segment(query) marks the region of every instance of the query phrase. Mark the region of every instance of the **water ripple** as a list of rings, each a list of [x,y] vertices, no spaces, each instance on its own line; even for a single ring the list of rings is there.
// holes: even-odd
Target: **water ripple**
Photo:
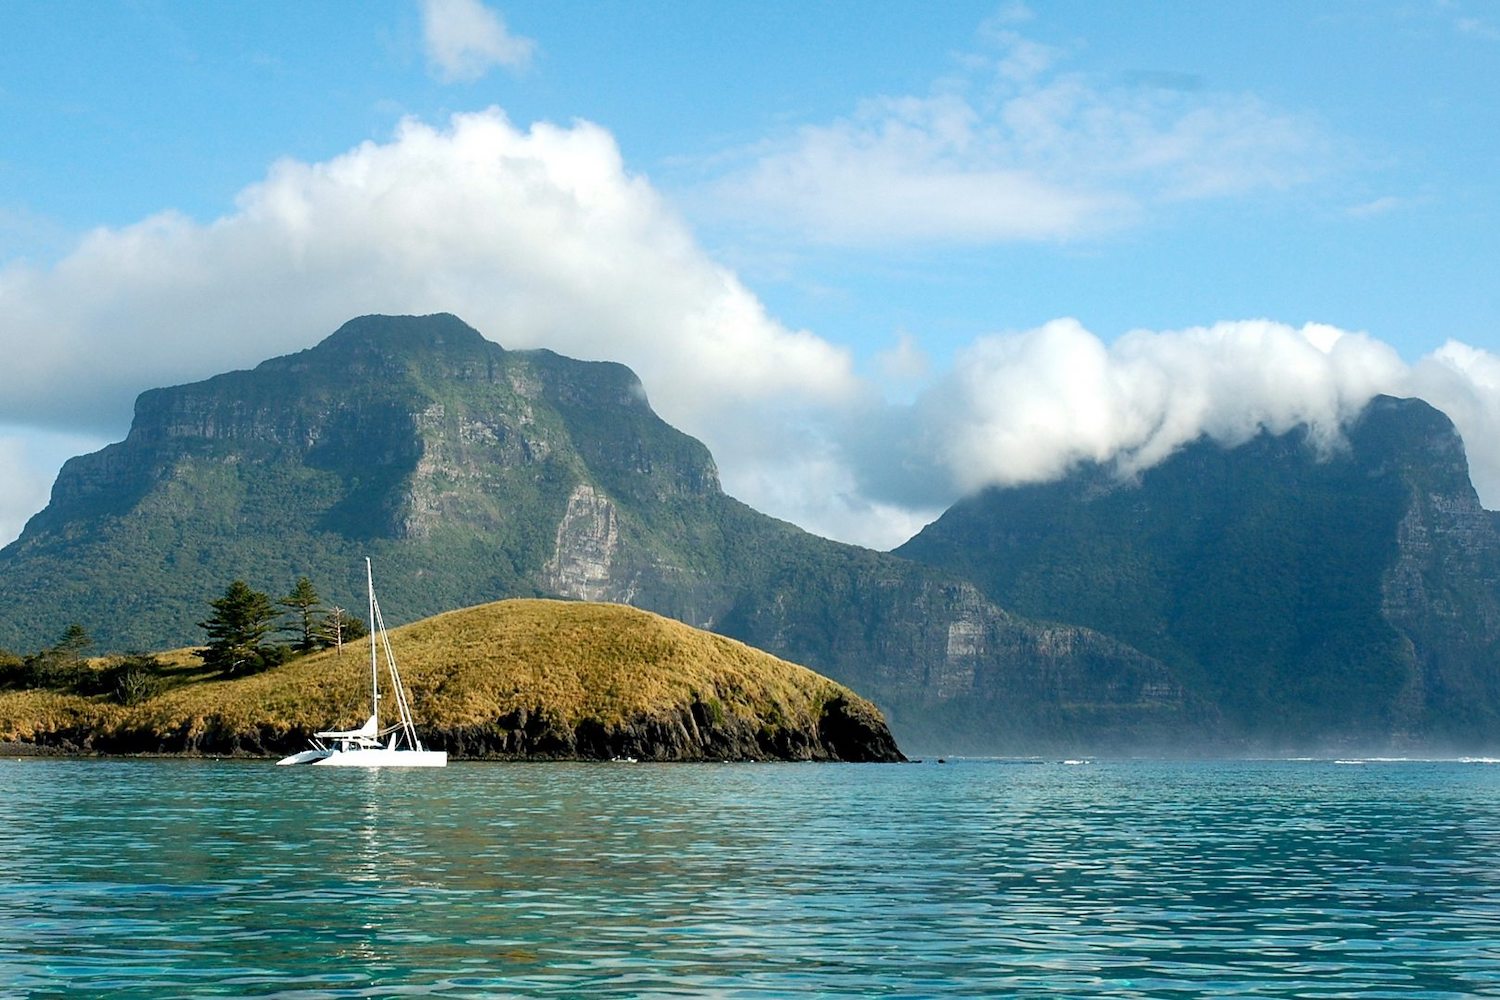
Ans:
[[[0,763],[0,907],[0,998],[60,991],[117,996],[723,996],[1430,997],[1500,996],[1500,769],[1487,762],[1366,761],[1360,768],[1320,762],[1025,764],[961,761],[942,766],[686,765],[455,765],[441,772],[349,774],[221,762],[27,760]]]

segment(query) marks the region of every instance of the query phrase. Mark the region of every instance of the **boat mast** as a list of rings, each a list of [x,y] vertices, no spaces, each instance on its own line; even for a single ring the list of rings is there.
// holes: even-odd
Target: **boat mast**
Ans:
[[[373,577],[370,558],[366,556],[367,578],[367,589],[369,609],[369,634],[371,654],[372,686],[372,716],[375,720],[375,730],[379,733],[379,685],[378,654],[377,647],[379,634],[376,627],[376,609],[373,585]]]

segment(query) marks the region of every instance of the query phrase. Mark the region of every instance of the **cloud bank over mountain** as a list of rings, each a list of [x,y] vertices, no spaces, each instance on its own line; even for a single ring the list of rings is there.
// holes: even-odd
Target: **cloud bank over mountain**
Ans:
[[[1492,506],[1500,502],[1500,456],[1482,445],[1500,433],[1500,357],[1453,341],[1411,366],[1391,347],[1367,335],[1317,323],[1294,327],[1266,320],[1227,322],[1179,331],[1133,331],[1108,344],[1073,319],[1060,319],[1030,331],[979,338],[909,407],[891,408],[864,426],[878,429],[873,435],[853,436],[852,464],[863,470],[869,494],[910,505],[941,504],[985,486],[1049,481],[1082,462],[1114,463],[1125,476],[1155,465],[1186,444],[1205,436],[1232,448],[1263,430],[1278,434],[1307,424],[1315,446],[1327,452],[1341,446],[1342,428],[1376,393],[1421,397],[1449,414],[1468,443],[1472,476],[1483,499]]]
[[[197,378],[307,346],[353,315],[453,311],[512,349],[543,346],[581,357],[621,360],[635,367],[652,389],[653,403],[672,420],[692,425],[724,407],[791,394],[800,400],[837,401],[855,388],[848,353],[809,333],[782,327],[731,272],[709,259],[647,181],[627,173],[610,134],[586,122],[563,128],[541,123],[524,132],[493,111],[455,116],[447,130],[407,121],[388,144],[367,143],[325,163],[279,162],[261,182],[241,192],[234,213],[204,224],[169,211],[122,229],[97,229],[54,268],[13,264],[0,271],[0,298],[11,316],[1,336],[10,364],[0,421],[94,429],[120,426],[136,393],[152,385]]]
[[[1338,426],[1376,392],[1420,395],[1452,415],[1469,442],[1476,481],[1487,504],[1500,506],[1500,457],[1477,445],[1500,436],[1500,358],[1456,342],[1411,365],[1374,337],[1315,324],[1294,327],[1258,319],[1169,332],[1137,331],[1108,343],[1073,320],[1059,319],[1033,330],[982,336],[936,373],[909,339],[874,363],[885,373],[927,381],[910,404],[884,399],[878,374],[862,375],[847,349],[777,321],[734,273],[711,258],[649,180],[628,172],[612,135],[590,122],[517,128],[498,110],[455,116],[443,129],[408,120],[387,143],[368,142],[324,162],[282,161],[239,195],[233,212],[205,223],[168,211],[127,227],[96,229],[54,267],[14,262],[0,269],[0,349],[7,358],[0,395],[0,425],[120,437],[128,424],[130,401],[145,388],[201,378],[309,346],[354,315],[452,311],[508,348],[546,347],[572,356],[621,361],[638,371],[658,412],[714,449],[727,490],[760,509],[838,538],[886,547],[898,544],[964,490],[1055,477],[1077,461],[1118,459],[1128,468],[1146,467],[1202,433],[1232,444],[1265,427],[1277,431],[1307,421],[1329,447],[1337,446]],[[22,475],[0,499],[0,528],[9,538],[46,497]]]

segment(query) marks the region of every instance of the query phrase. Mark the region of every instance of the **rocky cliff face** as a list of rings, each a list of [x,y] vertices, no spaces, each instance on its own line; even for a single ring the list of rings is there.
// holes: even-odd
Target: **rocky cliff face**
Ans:
[[[1390,435],[1406,433],[1408,460],[1400,470],[1405,491],[1404,511],[1395,532],[1395,552],[1380,580],[1381,617],[1395,629],[1408,648],[1409,665],[1404,684],[1392,708],[1392,726],[1397,732],[1414,737],[1465,743],[1473,730],[1500,729],[1500,536],[1493,513],[1483,509],[1468,478],[1462,441],[1449,421],[1436,411],[1411,407],[1405,415],[1396,400],[1380,400],[1367,419],[1403,424],[1385,431]]]
[[[635,376],[619,365],[578,362],[545,351],[507,352],[453,317],[367,317],[352,321],[314,348],[195,384],[143,393],[127,440],[67,463],[49,505],[0,556],[0,646],[27,649],[52,641],[70,621],[83,622],[107,649],[151,648],[196,642],[208,602],[234,577],[277,595],[307,574],[329,602],[358,607],[363,555],[380,565],[386,614],[393,623],[509,596],[562,596],[629,603],[745,640],[843,681],[890,710],[898,737],[931,735],[935,746],[1012,750],[1110,741],[1099,725],[1147,736],[1198,724],[1205,716],[1169,665],[1081,627],[1038,626],[1000,610],[970,584],[903,559],[829,542],[762,515],[722,494],[708,450],[655,417]]]
[[[425,748],[447,751],[454,760],[526,761],[609,761],[623,758],[663,762],[744,761],[834,761],[856,763],[894,763],[906,760],[882,718],[843,698],[830,702],[813,726],[714,718],[709,707],[700,703],[683,710],[643,716],[611,726],[588,721],[569,726],[541,711],[518,710],[482,724],[427,727],[422,735]],[[95,718],[75,700],[66,700],[39,726],[32,726],[24,742],[6,742],[7,753],[222,756],[277,758],[306,748],[313,728],[235,724],[213,714],[184,721],[165,732],[119,711],[114,718]]]
[[[506,352],[451,316],[416,318],[368,317],[353,321],[313,349],[199,383],[143,393],[127,440],[67,463],[54,488],[52,502],[0,556],[0,643],[35,646],[68,621],[87,621],[101,640],[120,647],[195,641],[202,597],[238,575],[266,588],[284,587],[287,576],[306,573],[348,606],[361,551],[389,561],[392,604],[412,616],[512,593],[628,597],[634,576],[650,575],[653,560],[621,556],[660,549],[650,518],[614,518],[616,497],[716,494],[717,474],[705,448],[655,418],[634,375],[619,365],[577,362],[546,352]],[[589,512],[606,518],[606,538],[590,537]]]
[[[635,593],[627,581],[623,586],[614,574],[616,556],[620,548],[619,524],[615,504],[606,496],[588,484],[579,484],[569,496],[567,506],[557,526],[553,554],[543,567],[544,586],[556,595],[584,600],[610,599],[629,604]]]
[[[818,541],[833,548],[809,575],[794,543],[779,550],[791,556],[770,569],[763,582],[727,612],[718,628],[757,646],[804,663],[874,697],[906,745],[975,753],[1040,753],[1088,746],[1097,751],[1167,746],[1191,733],[1200,739],[1215,731],[1214,713],[1191,696],[1168,665],[1087,628],[1039,623],[1007,613],[969,583],[941,574],[923,573],[883,555]]]
[[[1264,435],[1234,450],[1201,441],[1134,480],[1121,480],[1110,469],[1086,468],[1060,483],[990,492],[959,504],[897,552],[968,577],[992,599],[1028,615],[1088,625],[1170,665],[1190,693],[1221,716],[1224,737],[1257,749],[1489,745],[1500,733],[1500,537],[1470,485],[1462,443],[1448,419],[1421,401],[1377,398],[1350,428],[1341,447],[1320,453],[1301,431],[1278,437]]]

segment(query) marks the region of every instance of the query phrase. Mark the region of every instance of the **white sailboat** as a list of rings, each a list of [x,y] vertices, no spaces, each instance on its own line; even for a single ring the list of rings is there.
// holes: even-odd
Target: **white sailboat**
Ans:
[[[351,730],[318,732],[314,734],[311,748],[278,760],[278,765],[308,765],[359,767],[445,767],[447,762],[446,751],[424,750],[417,736],[405,690],[402,684],[373,587],[373,576],[370,560],[366,557],[371,649],[371,715],[361,727]],[[383,730],[379,722],[380,706],[379,652],[383,648],[399,722]]]

